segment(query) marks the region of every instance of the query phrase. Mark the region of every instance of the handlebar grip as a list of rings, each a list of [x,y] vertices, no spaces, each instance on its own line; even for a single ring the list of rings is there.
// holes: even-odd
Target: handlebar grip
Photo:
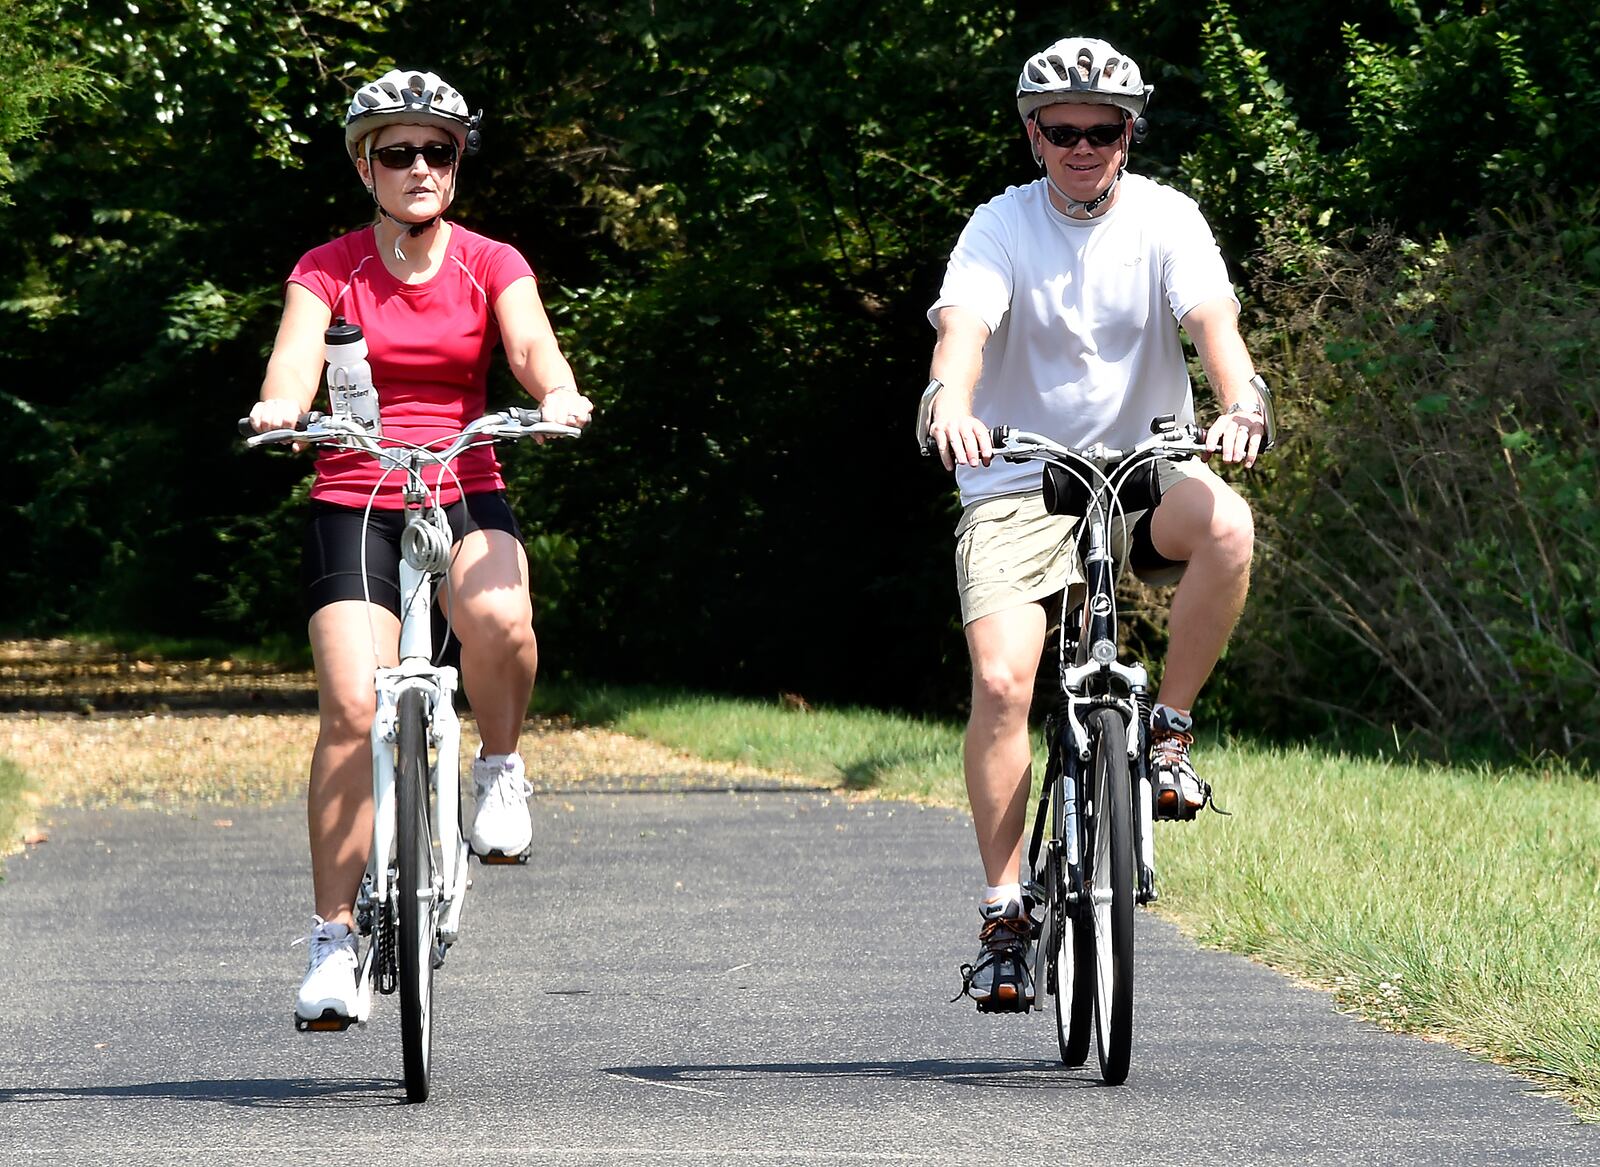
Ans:
[[[239,419],[237,425],[240,436],[248,438],[254,435],[256,431],[249,417],[244,417]]]
[[[995,426],[991,431],[991,443],[993,447],[999,447],[1004,446],[1011,433],[1011,427],[1008,425]]]

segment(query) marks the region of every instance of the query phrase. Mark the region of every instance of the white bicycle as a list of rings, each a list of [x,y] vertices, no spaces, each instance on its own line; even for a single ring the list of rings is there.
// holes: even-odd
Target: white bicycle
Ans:
[[[239,423],[250,447],[282,443],[332,446],[368,451],[389,473],[403,473],[406,520],[401,539],[399,664],[375,670],[376,712],[371,729],[374,809],[372,850],[356,903],[357,931],[368,940],[358,971],[358,1007],[354,1017],[295,1018],[300,1030],[339,1030],[369,1020],[373,991],[400,994],[404,1077],[408,1101],[424,1101],[429,1095],[433,1008],[433,975],[458,937],[468,878],[468,845],[460,825],[459,722],[453,704],[458,672],[434,662],[432,613],[436,583],[447,573],[454,541],[447,517],[421,476],[424,466],[448,467],[464,450],[499,440],[539,436],[579,436],[579,428],[544,422],[536,409],[515,408],[478,418],[458,434],[439,439],[441,450],[373,438],[360,424],[315,413],[307,414],[295,428],[254,433],[247,418]]]

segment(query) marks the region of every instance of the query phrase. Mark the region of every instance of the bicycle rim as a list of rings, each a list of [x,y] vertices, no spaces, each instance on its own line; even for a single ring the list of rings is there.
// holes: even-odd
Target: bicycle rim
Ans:
[[[429,773],[423,694],[415,689],[402,693],[398,705],[398,736],[396,778],[396,803],[398,855],[398,923],[397,956],[402,1023],[402,1044],[405,1086],[408,1102],[426,1101],[430,1090],[433,980],[438,904],[429,803]]]
[[[1103,1081],[1114,1086],[1126,1080],[1129,1068],[1132,1038],[1134,863],[1132,835],[1132,802],[1124,720],[1112,709],[1100,709],[1091,714],[1087,726],[1093,746],[1093,824],[1087,880],[1091,895],[1095,970],[1094,1005],[1097,1048]]]
[[[1094,980],[1092,933],[1081,910],[1066,901],[1072,885],[1072,874],[1067,865],[1068,844],[1064,781],[1053,756],[1050,765],[1054,776],[1050,804],[1053,849],[1049,861],[1050,922],[1049,989],[1054,993],[1058,1046],[1064,1066],[1079,1067],[1087,1060],[1092,1029],[1092,1004]],[[1077,850],[1081,856],[1081,838]]]

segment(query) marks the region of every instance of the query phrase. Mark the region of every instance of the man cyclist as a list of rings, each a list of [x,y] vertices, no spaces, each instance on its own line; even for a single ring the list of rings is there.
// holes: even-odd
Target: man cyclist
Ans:
[[[1084,577],[1070,533],[1078,519],[1045,512],[1038,464],[1012,464],[993,457],[989,428],[1007,423],[1077,448],[1097,441],[1125,449],[1148,435],[1151,418],[1168,413],[1192,422],[1194,409],[1179,328],[1191,338],[1222,411],[1207,432],[1225,462],[1253,465],[1264,431],[1259,382],[1236,323],[1239,306],[1212,232],[1191,198],[1125,169],[1131,146],[1145,134],[1144,112],[1151,90],[1133,61],[1102,40],[1068,36],[1028,59],[1017,81],[1016,100],[1040,179],[1008,190],[975,211],[951,254],[940,295],[927,314],[938,331],[931,366],[929,433],[959,486],[964,511],[955,531],[957,583],[973,675],[972,708],[964,746],[965,775],[985,876],[978,957],[963,968],[964,990],[984,1011],[1026,1010],[1034,999],[1027,950],[1036,929],[1020,886],[1021,847],[1030,783],[1029,710],[1047,627],[1045,601]],[[1191,819],[1211,798],[1190,760],[1193,706],[1245,603],[1254,538],[1249,506],[1202,461],[1158,462],[1161,496],[1154,510],[1129,515],[1130,564],[1154,583],[1182,577],[1171,604],[1169,647],[1152,719],[1151,761],[1160,818]]]

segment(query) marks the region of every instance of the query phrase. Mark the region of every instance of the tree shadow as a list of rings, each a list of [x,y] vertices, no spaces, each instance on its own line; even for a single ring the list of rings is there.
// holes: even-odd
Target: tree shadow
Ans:
[[[15,1103],[43,1103],[76,1100],[137,1100],[170,1099],[188,1102],[210,1102],[255,1109],[356,1109],[405,1104],[403,1083],[394,1079],[366,1078],[325,1080],[296,1078],[286,1079],[185,1080],[89,1086],[0,1087],[0,1105]]]

